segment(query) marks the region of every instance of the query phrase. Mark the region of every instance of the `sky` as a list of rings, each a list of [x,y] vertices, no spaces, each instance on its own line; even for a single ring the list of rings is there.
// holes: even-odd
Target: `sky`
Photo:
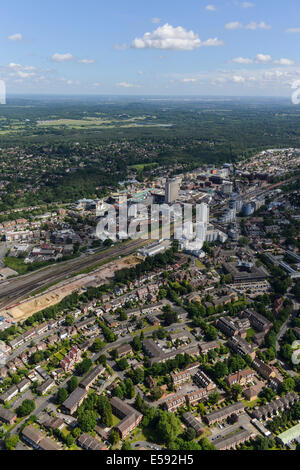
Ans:
[[[184,0],[152,0],[148,2],[139,0],[11,0],[2,7],[0,17],[0,79],[5,81],[8,94],[99,94],[152,95],[288,96],[300,86],[300,0]]]

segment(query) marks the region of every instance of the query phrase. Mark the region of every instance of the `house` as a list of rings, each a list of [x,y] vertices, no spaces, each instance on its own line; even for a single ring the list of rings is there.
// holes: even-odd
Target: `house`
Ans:
[[[186,426],[191,428],[195,431],[197,436],[199,436],[201,435],[203,431],[203,427],[201,425],[201,421],[192,414],[193,413],[188,412],[183,414],[183,420],[186,425]]]
[[[35,328],[31,328],[22,335],[23,336],[24,342],[26,342],[33,338],[36,334]]]
[[[105,371],[105,369],[102,365],[98,365],[89,372],[83,379],[80,383],[79,385],[80,387],[85,389],[88,390],[99,376],[100,375]]]
[[[24,378],[17,384],[18,392],[21,393],[28,389],[30,387],[31,383],[29,379],[25,378]]]
[[[244,406],[242,402],[237,402],[233,404],[217,410],[212,412],[208,414],[204,418],[208,425],[211,425],[217,422],[220,422],[224,420],[233,414],[239,414],[244,412]]]
[[[22,432],[22,437],[25,442],[36,449],[39,449],[39,444],[40,442],[43,438],[44,437],[41,431],[35,428],[31,425],[29,425],[24,428]]]
[[[215,440],[214,443],[216,450],[220,450],[224,451],[229,449],[236,448],[236,446],[245,442],[255,437],[255,433],[243,428],[240,428],[234,433],[226,435]]]
[[[107,450],[107,446],[103,443],[102,443],[97,439],[86,433],[84,433],[78,438],[77,442],[79,446],[86,450],[92,451],[90,450],[96,451],[103,450]]]
[[[180,395],[173,396],[173,397],[166,400],[164,404],[164,405],[167,410],[167,411],[172,412],[176,411],[179,407],[186,404],[186,398],[184,394],[180,394]]]
[[[60,363],[60,366],[66,371],[68,371],[73,368],[75,364],[81,357],[81,350],[80,348],[76,346],[72,346],[72,347],[68,353]]]
[[[60,445],[53,440],[49,438],[44,436],[41,431],[35,428],[31,425],[24,427],[22,433],[22,437],[25,442],[34,448],[38,450],[44,450],[48,451],[53,450],[57,451],[58,450],[62,450]]]
[[[130,344],[124,344],[116,348],[116,350],[118,354],[118,357],[121,358],[130,354],[132,354],[132,348]]]
[[[61,430],[65,427],[65,423],[64,422],[61,418],[53,417],[52,419],[52,417],[43,422],[43,427],[44,425],[47,429],[56,430]]]
[[[117,327],[117,321],[110,315],[106,313],[104,313],[102,317],[104,321],[108,327],[113,328]]]
[[[37,388],[37,392],[39,395],[43,395],[47,393],[55,384],[54,380],[52,378],[48,378],[47,380],[38,387]]]
[[[241,385],[242,386],[252,380],[255,374],[253,370],[249,369],[245,369],[247,370],[242,370],[228,376],[227,376],[225,380],[229,387],[237,383]]]
[[[194,376],[193,378],[196,383],[201,387],[203,387],[207,389],[209,391],[213,390],[216,386],[214,383],[203,371],[199,370]]]
[[[35,328],[36,335],[40,335],[44,333],[48,330],[48,324],[49,323],[45,322]]]
[[[8,372],[7,368],[6,367],[2,367],[1,369],[0,367],[0,378],[5,378],[7,376]]]
[[[284,396],[273,401],[268,404],[255,409],[251,412],[253,417],[259,420],[266,420],[275,416],[281,411],[282,412],[290,408],[294,404],[299,401],[299,395],[294,392],[290,392]]]
[[[0,403],[2,403],[4,404],[9,401],[16,396],[19,392],[18,393],[18,389],[15,385],[11,387],[5,392],[0,395]]]
[[[262,382],[260,382],[256,384],[244,389],[243,392],[244,395],[247,400],[251,402],[251,401],[256,400],[260,392],[263,388],[264,387],[264,383]]]
[[[194,405],[208,396],[209,392],[210,391],[206,388],[201,388],[193,392],[186,394],[186,401],[193,406]]]
[[[199,349],[202,355],[203,354],[207,354],[210,350],[214,350],[220,348],[220,344],[216,341],[212,341],[208,342],[203,342],[199,343]]]
[[[62,405],[62,409],[63,409],[65,413],[71,415],[76,412],[76,411],[83,401],[87,395],[89,390],[85,390],[87,389],[81,387],[77,387],[70,395],[65,401]]]
[[[132,407],[121,400],[117,397],[113,397],[110,401],[111,406],[114,414],[121,419],[116,428],[119,432],[122,440],[126,437],[129,433],[139,425],[142,419],[143,415],[137,411]]]
[[[10,426],[14,424],[17,418],[17,415],[12,411],[8,409],[1,407],[0,408],[0,421],[1,421]]]
[[[262,333],[262,331],[266,333],[269,331],[272,326],[272,322],[271,322],[266,318],[254,310],[253,309],[249,309],[244,312],[244,316],[249,319],[251,326],[258,330]]]
[[[265,363],[261,360],[259,358],[255,358],[255,359],[252,364],[254,369],[264,378],[268,380],[271,378],[275,378],[276,376],[276,371],[275,367],[269,365]]]
[[[233,350],[235,352],[243,356],[248,355],[250,356],[253,361],[256,355],[255,351],[251,345],[244,339],[240,336],[233,336],[228,340],[228,344],[229,348]]]
[[[171,378],[174,385],[176,386],[188,381],[191,379],[191,376],[189,371],[181,371],[176,373],[174,372],[171,373]]]
[[[23,336],[20,336],[10,341],[9,344],[12,349],[15,349],[20,346],[24,343],[24,339]]]
[[[240,336],[245,338],[247,330],[250,326],[250,321],[246,318],[247,319],[243,319],[235,318],[233,319],[229,317],[220,317],[218,321],[217,322],[217,327],[225,334],[230,337],[240,335]]]

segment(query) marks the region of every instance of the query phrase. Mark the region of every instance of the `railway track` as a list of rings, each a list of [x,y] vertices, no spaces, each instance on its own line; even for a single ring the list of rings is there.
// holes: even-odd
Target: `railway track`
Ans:
[[[95,266],[95,270],[99,263],[106,262],[113,258],[123,255],[129,255],[135,253],[137,249],[150,241],[141,240],[137,240],[128,243],[124,246],[120,246],[112,249],[106,250],[105,253],[100,253],[91,257],[88,256],[84,259],[78,259],[75,261],[50,266],[41,270],[12,279],[0,288],[0,309],[3,309],[15,304],[35,291],[43,288],[55,281],[61,281],[67,278],[75,275],[82,270]]]

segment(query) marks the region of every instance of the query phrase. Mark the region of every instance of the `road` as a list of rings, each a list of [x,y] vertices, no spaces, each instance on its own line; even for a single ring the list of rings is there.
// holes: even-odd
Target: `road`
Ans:
[[[68,261],[49,266],[40,270],[9,280],[0,284],[0,309],[13,305],[33,292],[37,290],[45,287],[54,281],[61,281],[75,273],[86,268],[92,267],[102,262],[107,262],[112,258],[123,255],[129,255],[135,253],[137,249],[150,241],[140,240],[134,240],[122,245],[117,246],[93,255],[88,255]]]

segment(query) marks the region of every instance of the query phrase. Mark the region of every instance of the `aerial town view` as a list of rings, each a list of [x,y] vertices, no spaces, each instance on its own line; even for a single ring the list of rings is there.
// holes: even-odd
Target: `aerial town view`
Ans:
[[[283,6],[268,0],[213,2],[187,0],[185,7],[178,0],[154,1],[147,7],[140,2],[81,0],[26,2],[11,0],[2,13],[0,91],[0,450],[9,451],[86,451],[105,451],[97,455],[107,464],[143,465],[197,464],[197,451],[270,451],[300,451],[300,108],[299,1],[287,0]]]

